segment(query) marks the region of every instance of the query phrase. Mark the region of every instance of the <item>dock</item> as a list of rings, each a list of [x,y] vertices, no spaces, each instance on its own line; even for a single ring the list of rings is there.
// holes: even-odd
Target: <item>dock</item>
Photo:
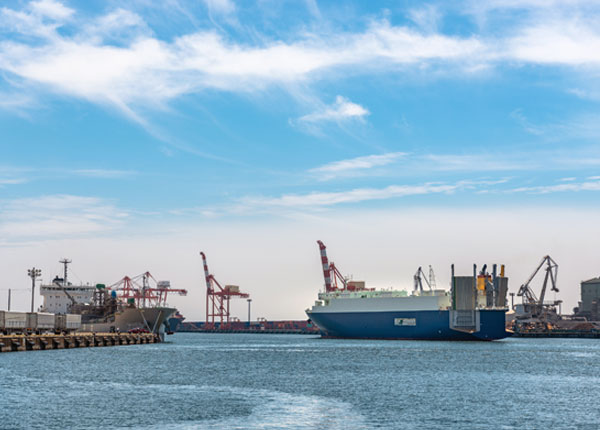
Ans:
[[[157,343],[161,342],[160,335],[151,333],[85,333],[60,334],[16,334],[0,335],[0,352],[28,351],[62,349],[116,346],[125,345],[146,344]]]
[[[558,329],[553,329],[549,330],[526,330],[520,331],[516,330],[513,335],[514,337],[533,338],[589,338],[600,339],[600,330],[580,330]]]

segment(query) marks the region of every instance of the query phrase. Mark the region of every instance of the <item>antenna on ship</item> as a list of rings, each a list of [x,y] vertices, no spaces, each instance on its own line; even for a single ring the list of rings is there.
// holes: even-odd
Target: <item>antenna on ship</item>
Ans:
[[[68,286],[67,280],[68,266],[68,265],[73,261],[66,258],[64,258],[58,262],[64,265],[64,277],[63,284],[65,287]]]
[[[436,281],[434,271],[431,265],[429,265],[429,283],[430,289],[436,289]]]

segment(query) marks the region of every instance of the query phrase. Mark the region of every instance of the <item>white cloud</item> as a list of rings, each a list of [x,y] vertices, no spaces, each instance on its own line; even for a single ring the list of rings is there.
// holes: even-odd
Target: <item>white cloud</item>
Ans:
[[[325,106],[321,109],[315,112],[303,116],[298,119],[302,122],[314,123],[331,121],[338,122],[355,119],[359,120],[362,119],[369,114],[369,111],[360,105],[352,102],[343,96],[338,95],[334,103],[329,106]]]
[[[23,178],[0,178],[0,187],[2,187],[4,185],[10,185],[21,184],[27,182],[27,180]]]
[[[65,6],[61,3],[57,1],[51,0],[39,0],[39,1],[30,2],[29,6],[34,14],[56,20],[62,20],[66,19],[71,16],[75,11]]]
[[[0,9],[0,23],[12,32],[42,38],[33,43],[26,37],[0,42],[0,71],[21,79],[17,85],[46,89],[97,103],[111,105],[142,124],[143,120],[138,110],[161,106],[175,98],[209,88],[228,91],[245,92],[261,91],[273,85],[290,86],[334,78],[339,70],[368,74],[411,69],[427,70],[427,75],[477,73],[499,64],[534,64],[599,67],[600,63],[600,31],[592,18],[572,12],[542,20],[525,20],[503,33],[477,34],[466,37],[443,34],[435,30],[438,8],[413,11],[413,19],[420,24],[420,29],[393,25],[387,20],[373,21],[361,32],[302,33],[285,41],[260,35],[251,41],[236,42],[214,31],[201,31],[185,34],[168,41],[157,38],[139,15],[123,9],[117,9],[93,20],[72,21],[73,10],[56,1],[44,0],[17,10],[6,8]],[[336,103],[300,118],[305,123],[365,118],[368,109],[339,97]],[[232,14],[236,5],[229,1],[205,0],[214,13]],[[496,2],[495,8],[511,8],[515,2]],[[58,33],[57,28],[69,22],[69,31]],[[119,45],[109,43],[115,38],[119,39]]]
[[[24,108],[27,108],[35,105],[35,101],[34,98],[26,94],[15,92],[10,93],[0,92],[0,109],[3,109],[11,111],[18,111]]]
[[[427,153],[423,154],[398,152],[360,157],[333,162],[308,170],[308,173],[323,181],[340,178],[371,176],[400,177],[409,177],[418,174],[430,174],[448,172],[516,172],[547,171],[551,170],[559,172],[568,170],[594,167],[600,165],[600,157],[596,148],[589,149],[578,151],[571,150],[567,152],[546,150],[530,152],[507,151],[503,153],[469,154],[439,154]],[[393,168],[385,169],[381,167],[394,164]],[[562,178],[563,181],[576,179]]]
[[[263,197],[248,197],[241,200],[242,212],[247,208],[261,209],[286,208],[314,208],[331,206],[344,203],[353,203],[376,200],[383,200],[393,198],[415,195],[421,195],[439,193],[452,193],[462,186],[460,184],[425,184],[421,185],[393,185],[383,188],[358,188],[347,191],[335,192],[314,192],[306,194],[287,194],[280,197],[273,198]]]
[[[30,25],[11,28],[18,33],[45,35],[45,43],[37,44],[3,41],[0,45],[0,69],[22,78],[26,82],[45,85],[51,90],[103,104],[109,103],[125,112],[133,104],[160,104],[186,93],[197,92],[207,88],[238,91],[253,91],[271,84],[304,82],[317,78],[316,73],[327,69],[343,67],[385,68],[395,64],[417,64],[430,61],[457,61],[470,62],[484,46],[476,39],[445,36],[437,34],[426,36],[408,28],[391,26],[387,21],[374,22],[363,33],[341,33],[336,36],[310,34],[288,43],[274,40],[252,45],[234,43],[211,31],[202,31],[177,37],[171,42],[162,41],[149,35],[136,15],[119,10],[74,29],[72,36],[58,34],[52,26],[39,33],[39,19],[30,13],[6,9],[2,10],[6,20],[17,14],[24,20],[31,19]],[[327,111],[306,116],[306,121],[362,117],[368,113],[366,109],[339,97],[336,104]],[[131,30],[132,26],[139,29],[129,34],[127,42],[116,46],[108,44],[101,37],[125,27]],[[102,32],[97,27],[112,30]]]
[[[401,152],[395,152],[385,154],[364,156],[351,159],[343,160],[332,162],[316,168],[310,169],[309,172],[318,176],[324,180],[331,179],[340,176],[352,175],[358,171],[362,171],[370,169],[374,167],[387,165],[393,163],[399,159],[404,157],[408,154]]]
[[[3,201],[0,207],[0,234],[4,239],[15,240],[26,238],[35,238],[40,239],[78,236],[92,233],[97,234],[108,231],[119,225],[127,216],[127,212],[116,208],[113,204],[98,198],[69,195],[49,195],[35,198],[25,198]]]
[[[515,110],[510,113],[510,117],[519,123],[525,131],[531,134],[538,136],[544,134],[545,130],[541,127],[536,126],[532,124],[524,114],[521,108]]]
[[[98,178],[105,178],[109,179],[116,178],[121,178],[136,175],[137,173],[136,171],[128,170],[122,170],[100,169],[80,169],[72,171],[74,174],[82,176]]]
[[[211,13],[218,14],[226,15],[234,13],[236,9],[235,3],[230,0],[202,0],[206,5]]]
[[[526,62],[537,63],[550,63],[575,66],[584,65],[600,65],[600,35],[597,25],[578,19],[561,19],[548,22],[544,22],[522,30],[520,34],[508,40],[507,47],[509,57]]]
[[[437,31],[439,22],[442,16],[438,8],[434,5],[429,4],[416,9],[410,10],[408,15],[412,21],[425,31],[431,33]]]
[[[61,3],[51,0],[42,0],[29,3],[24,10],[18,11],[4,7],[0,9],[0,23],[4,28],[4,30],[12,30],[22,34],[35,36],[52,40],[56,40],[56,29],[62,25],[75,11],[66,7]]]
[[[555,185],[542,186],[522,187],[513,189],[509,192],[521,192],[541,194],[545,194],[559,192],[568,192],[591,191],[600,191],[600,181],[587,181],[577,183],[571,182]]]
[[[105,43],[114,40],[125,41],[126,43],[141,36],[148,36],[152,33],[141,16],[128,10],[119,8],[107,14],[102,16],[88,24],[82,29],[85,39],[91,42],[99,44]]]
[[[420,156],[415,157],[416,165],[424,170],[443,171],[513,171],[531,168],[535,165],[531,161],[517,155],[512,157],[489,155],[471,154],[425,154]]]

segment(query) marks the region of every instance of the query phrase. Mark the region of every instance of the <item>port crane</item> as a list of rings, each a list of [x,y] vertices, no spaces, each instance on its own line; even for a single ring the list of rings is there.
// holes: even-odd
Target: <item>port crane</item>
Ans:
[[[215,323],[215,318],[219,318],[221,329],[224,322],[228,324],[230,321],[230,302],[231,298],[250,298],[249,294],[240,292],[239,287],[235,285],[228,285],[222,286],[210,272],[208,268],[206,256],[204,252],[200,252],[203,262],[204,271],[207,290],[206,307],[206,326],[214,329]]]
[[[326,292],[341,291],[372,291],[372,289],[365,288],[363,283],[354,282],[343,276],[332,260],[330,262],[327,256],[326,247],[322,241],[318,240],[317,243],[319,247],[320,253]]]
[[[551,283],[551,291],[558,292],[559,290],[556,284],[557,278],[558,265],[549,255],[545,255],[542,259],[538,266],[523,285],[521,285],[516,295],[522,297],[526,317],[536,318],[546,320],[549,307],[559,305],[562,301],[555,301],[551,304],[544,304],[544,301],[549,279]],[[545,265],[545,274],[539,299],[537,298],[530,285],[535,277]]]
[[[319,246],[325,282],[326,292],[329,292],[339,290],[343,290],[347,289],[347,280],[341,273],[337,268],[333,262],[329,262],[326,251],[326,247],[322,241],[318,240],[317,242]],[[341,287],[338,286],[338,280],[341,285]]]
[[[176,289],[170,288],[170,283],[167,281],[157,281],[148,270],[145,272],[133,277],[125,276],[120,280],[109,286],[110,290],[116,291],[121,299],[125,299],[128,302],[133,301],[137,307],[156,306],[167,306],[167,293],[177,293],[184,296],[188,294],[186,289]],[[154,286],[150,285],[150,280],[154,282]]]

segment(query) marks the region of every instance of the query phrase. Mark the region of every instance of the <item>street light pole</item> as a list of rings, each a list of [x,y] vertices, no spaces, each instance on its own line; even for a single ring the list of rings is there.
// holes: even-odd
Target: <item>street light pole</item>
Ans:
[[[251,305],[252,299],[247,299],[248,305],[248,327],[250,326],[251,318]]]
[[[37,278],[42,275],[41,274],[41,269],[36,269],[34,266],[32,269],[28,269],[28,276],[31,277],[32,281],[32,287],[31,308],[31,312],[34,312],[34,302],[35,294],[34,296],[36,278]]]

